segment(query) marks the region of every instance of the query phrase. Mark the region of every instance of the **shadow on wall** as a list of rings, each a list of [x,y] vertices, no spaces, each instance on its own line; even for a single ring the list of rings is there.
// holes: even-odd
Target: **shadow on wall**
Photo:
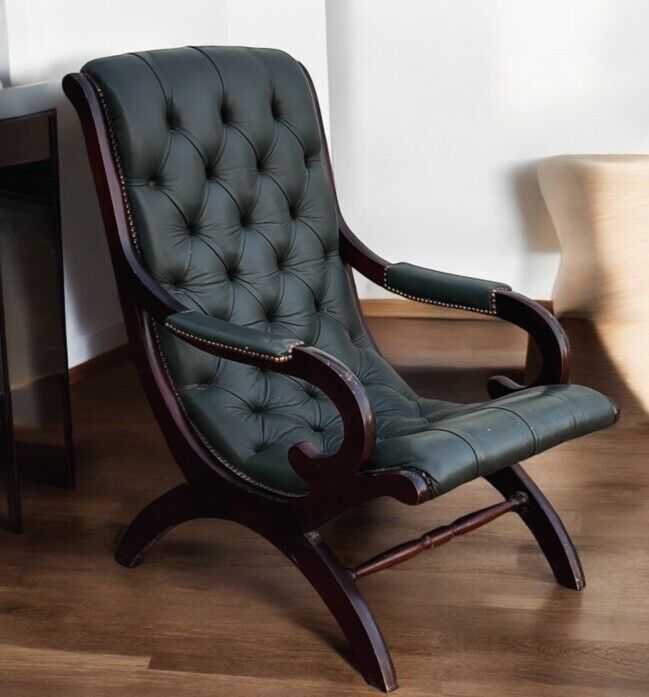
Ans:
[[[561,249],[554,226],[539,186],[537,171],[538,161],[529,161],[517,165],[511,170],[509,175],[513,191],[513,199],[517,209],[526,243],[527,251],[539,253],[559,253]]]
[[[0,0],[0,81],[5,87],[9,85],[9,62],[8,43],[7,22],[5,0]]]
[[[66,308],[70,364],[76,365],[126,342],[126,337],[100,211],[82,131],[76,112],[63,93],[59,80],[54,104],[57,110],[60,168],[61,204],[64,256],[66,275]],[[52,65],[52,73],[57,74],[59,69]],[[61,66],[60,75],[67,72]]]

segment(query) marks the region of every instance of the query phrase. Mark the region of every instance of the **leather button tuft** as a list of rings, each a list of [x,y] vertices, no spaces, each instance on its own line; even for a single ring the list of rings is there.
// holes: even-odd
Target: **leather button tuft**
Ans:
[[[223,124],[225,124],[229,121],[231,117],[229,108],[224,104],[223,104],[220,111],[221,120]]]
[[[148,180],[147,184],[149,188],[155,188],[157,185],[157,180],[154,178],[152,178]]]

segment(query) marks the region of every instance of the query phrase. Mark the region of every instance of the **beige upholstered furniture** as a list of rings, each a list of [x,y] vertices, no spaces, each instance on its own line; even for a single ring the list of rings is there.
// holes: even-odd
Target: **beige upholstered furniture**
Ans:
[[[539,183],[562,247],[562,260],[553,293],[554,310],[569,334],[573,348],[573,380],[594,386],[604,370],[618,375],[621,394],[615,396],[623,401],[630,399],[649,408],[649,314],[646,309],[649,299],[649,155],[573,155],[554,157],[542,161],[538,169]]]

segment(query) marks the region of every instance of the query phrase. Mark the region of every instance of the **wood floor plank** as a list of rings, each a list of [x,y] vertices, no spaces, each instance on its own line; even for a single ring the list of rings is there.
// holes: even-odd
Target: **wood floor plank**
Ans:
[[[75,491],[26,486],[24,499],[25,533],[21,536],[0,530],[0,691],[2,697],[129,697],[286,696],[375,695],[358,674],[340,631],[318,597],[287,559],[250,531],[225,521],[194,521],[167,535],[142,566],[131,571],[116,564],[112,556],[117,537],[141,506],[182,480],[140,390],[132,364],[121,363],[74,385],[72,393],[79,481]],[[380,624],[397,669],[401,695],[440,695],[444,697],[638,697],[649,694],[649,461],[649,419],[628,396],[619,426],[555,449],[528,462],[527,469],[555,505],[573,535],[585,568],[588,586],[581,594],[558,587],[525,526],[513,514],[396,568],[359,582]],[[494,490],[481,480],[415,509],[387,500],[360,506],[323,527],[322,535],[349,564],[497,500]],[[423,394],[462,401],[485,399],[484,384],[498,358],[490,354],[487,368],[465,369],[472,356],[436,349],[444,369],[425,367],[423,352],[408,366],[405,346],[387,346],[413,385]],[[391,324],[378,334],[384,339],[397,334]],[[422,329],[408,324],[407,341]],[[475,332],[496,323],[482,322]]]

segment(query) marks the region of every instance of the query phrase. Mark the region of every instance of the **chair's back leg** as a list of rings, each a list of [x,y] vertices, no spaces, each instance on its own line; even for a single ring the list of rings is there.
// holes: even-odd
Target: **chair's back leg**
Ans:
[[[508,497],[519,491],[526,493],[529,500],[527,505],[519,514],[538,542],[558,582],[565,587],[576,590],[582,590],[586,583],[580,560],[570,537],[557,513],[533,481],[520,465],[515,465],[485,477],[503,496]]]
[[[268,538],[293,561],[322,598],[337,621],[355,655],[362,675],[369,684],[386,692],[397,689],[396,675],[390,656],[379,628],[369,608],[358,590],[349,570],[343,566],[330,549],[322,540],[317,532],[302,533],[289,531],[286,535]]]
[[[147,553],[168,530],[186,521],[206,516],[206,512],[191,492],[190,485],[184,483],[168,491],[153,501],[140,511],[128,527],[122,537],[115,556],[116,560],[121,564],[128,567],[135,567],[143,561]]]

